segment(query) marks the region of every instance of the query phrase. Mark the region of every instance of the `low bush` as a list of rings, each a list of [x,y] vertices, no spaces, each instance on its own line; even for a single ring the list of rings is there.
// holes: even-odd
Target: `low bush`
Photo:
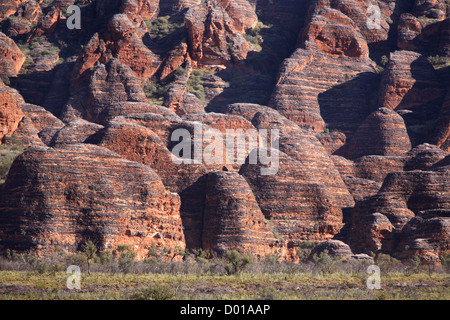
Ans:
[[[13,137],[5,138],[4,144],[0,145],[0,185],[4,183],[8,174],[12,164],[17,156],[21,154],[24,150],[22,145],[20,141]]]
[[[430,56],[428,57],[428,61],[432,64],[435,69],[439,69],[447,66],[450,65],[450,58],[446,57],[442,57],[438,55],[434,55],[436,56]]]
[[[193,94],[198,98],[204,103],[206,103],[206,100],[204,84],[204,76],[207,75],[213,75],[215,71],[203,69],[197,69],[192,72],[186,84],[186,88],[187,88],[189,92]]]
[[[228,263],[224,266],[226,271],[228,275],[239,273],[249,264],[252,262],[252,257],[248,255],[245,255],[240,253],[236,250],[229,250],[231,251],[227,251],[224,257]]]
[[[117,250],[120,254],[118,261],[119,266],[120,270],[124,273],[128,273],[132,270],[131,269],[134,264],[136,256],[136,253],[133,251],[131,249],[128,245],[120,245]]]
[[[263,40],[263,38],[260,32],[264,29],[268,29],[272,27],[271,25],[265,25],[261,22],[258,22],[254,28],[247,30],[245,35],[244,36],[245,39],[251,44],[252,44],[257,51],[261,51],[262,49],[261,44]]]
[[[180,15],[175,15],[171,16],[161,16],[154,20],[149,20],[145,21],[148,30],[151,38],[158,44],[164,46],[172,46],[183,38],[186,34],[186,30],[184,24],[184,18]]]
[[[305,241],[300,243],[296,251],[297,256],[298,256],[300,261],[307,261],[305,260],[309,257],[312,250],[316,244],[316,242],[310,241]]]
[[[136,300],[171,300],[176,298],[176,292],[172,288],[166,285],[156,284],[152,284],[148,287],[143,289],[138,290],[131,295],[131,299]]]

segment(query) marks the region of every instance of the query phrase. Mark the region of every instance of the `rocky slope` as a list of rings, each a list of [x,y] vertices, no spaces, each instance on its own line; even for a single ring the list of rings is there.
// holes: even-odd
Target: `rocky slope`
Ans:
[[[0,189],[0,252],[10,249],[48,255],[60,249],[74,254],[89,239],[101,250],[113,250],[126,243],[143,259],[153,245],[171,250],[199,248],[221,254],[232,248],[261,257],[274,253],[287,260],[298,261],[297,250],[305,241],[317,243],[313,253],[325,252],[346,259],[370,260],[369,253],[385,253],[402,260],[418,257],[423,264],[438,264],[449,251],[450,173],[450,9],[448,1],[290,0],[94,0],[19,1],[0,3],[0,131],[2,170],[10,171]],[[79,5],[81,12],[81,29],[69,30],[66,25],[69,5]],[[27,149],[9,166],[2,156],[14,147]]]

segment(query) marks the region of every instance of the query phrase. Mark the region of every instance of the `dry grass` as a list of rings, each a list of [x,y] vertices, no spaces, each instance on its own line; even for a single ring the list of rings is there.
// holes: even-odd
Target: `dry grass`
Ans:
[[[192,256],[187,257],[184,262],[168,262],[157,260],[149,260],[145,262],[134,262],[128,273],[123,273],[115,260],[104,264],[98,262],[91,264],[91,275],[87,274],[82,256],[68,258],[62,255],[44,259],[37,259],[30,256],[17,255],[8,259],[0,258],[0,299],[50,300],[57,299],[65,299],[89,300],[93,299],[112,300],[118,299],[181,300],[227,300],[231,299],[260,300],[314,300],[318,299],[349,300],[399,299],[406,300],[450,299],[449,277],[446,270],[400,264],[382,261],[381,267],[381,290],[368,290],[366,283],[368,277],[366,264],[355,264],[331,259],[324,263],[291,263],[279,261],[273,258],[265,260],[253,260],[242,271],[228,275],[225,267],[228,261],[217,258],[211,259],[197,259]],[[78,261],[81,265],[81,289],[67,289],[67,279],[69,275],[65,272],[67,265]]]

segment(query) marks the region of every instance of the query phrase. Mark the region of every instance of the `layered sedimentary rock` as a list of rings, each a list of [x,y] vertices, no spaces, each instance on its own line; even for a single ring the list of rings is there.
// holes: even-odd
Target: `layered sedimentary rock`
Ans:
[[[379,249],[389,253],[398,252],[399,256],[406,258],[408,254],[401,254],[399,247],[393,244],[392,240],[399,241],[404,238],[403,232],[411,232],[411,228],[420,228],[422,222],[425,226],[428,220],[419,219],[414,217],[431,214],[436,220],[430,219],[431,224],[441,225],[441,220],[446,221],[446,213],[449,209],[449,186],[450,180],[448,168],[442,167],[433,171],[425,171],[415,170],[403,172],[395,172],[388,174],[378,194],[358,202],[353,210],[349,234],[349,243],[356,252],[366,252]],[[445,248],[441,243],[433,253],[440,255]],[[440,231],[435,236],[445,243],[445,236],[440,235]],[[433,238],[433,232],[429,232],[427,236]],[[417,234],[418,239],[422,236]],[[411,223],[411,227],[406,226]]]
[[[112,120],[116,117],[126,116],[136,114],[141,114],[150,113],[162,115],[168,119],[179,119],[179,117],[172,111],[162,106],[156,105],[140,102],[131,102],[123,101],[115,103],[105,106],[101,117],[106,124],[110,120]]]
[[[404,155],[393,156],[389,156],[367,155],[369,156],[364,156],[355,160],[355,175],[362,178],[369,179],[379,182],[383,182],[385,178],[390,172],[403,171],[406,161],[407,161]]]
[[[388,156],[399,155],[410,150],[411,144],[403,118],[394,111],[387,108],[380,108],[368,116],[366,120],[362,123],[348,143],[346,147],[346,154],[351,158],[358,158],[367,155],[383,155]]]
[[[340,207],[330,200],[333,196],[327,188],[319,183],[315,183],[311,176],[300,162],[272,148],[271,152],[278,158],[279,166],[277,174],[261,175],[260,169],[267,166],[260,165],[244,164],[238,172],[247,179],[254,193],[260,207],[265,217],[272,222],[275,230],[280,236],[294,246],[303,240],[325,240],[330,238],[339,231],[342,226],[342,213]]]
[[[111,41],[110,48],[112,55],[118,58],[133,70],[139,78],[146,79],[152,76],[158,68],[161,62],[159,56],[152,52],[145,44],[142,39],[146,30],[141,30],[134,25],[124,14],[118,14],[113,16],[108,25],[108,36],[112,37],[106,41]]]
[[[238,2],[226,1],[219,2],[209,1],[197,6],[191,7],[185,15],[185,25],[188,31],[189,47],[189,53],[192,59],[202,64],[219,65],[228,65],[245,59],[248,52],[252,50],[252,46],[248,44],[243,36],[242,32],[246,29],[253,27],[258,22],[256,15],[247,1],[239,0]]]
[[[145,43],[143,39],[147,29],[143,26],[137,25],[128,18],[126,14],[115,14],[108,23],[108,31],[103,34],[95,33],[84,48],[82,53],[78,57],[72,76],[72,90],[76,90],[83,86],[89,78],[91,74],[91,69],[99,62],[105,64],[113,58],[117,58],[124,64],[131,68],[137,77],[141,79],[146,79],[154,75],[161,63],[160,57],[151,51]]]
[[[23,117],[23,112],[14,96],[4,87],[0,87],[0,143],[4,136],[13,134],[17,128],[19,123]]]
[[[445,210],[432,210],[426,211],[413,218],[404,226],[402,230],[397,236],[398,242],[393,252],[394,256],[400,259],[411,259],[417,256],[423,264],[439,264],[444,254],[450,251],[448,239],[450,235],[450,210]]]
[[[349,191],[352,195],[355,201],[359,201],[368,196],[376,194],[379,190],[382,184],[373,180],[355,177],[350,175],[348,176],[342,176],[342,178]]]
[[[8,37],[3,33],[0,32],[0,76],[2,77],[6,76],[11,77],[16,76],[23,64],[26,58],[24,54],[22,53],[13,40]]]
[[[151,167],[159,176],[167,189],[180,195],[181,203],[180,213],[185,233],[185,243],[188,248],[202,248],[202,234],[205,186],[205,180],[203,176],[208,171],[203,164],[185,164],[180,162],[169,149],[171,145],[171,133],[177,128],[186,128],[193,134],[192,126],[188,123],[184,123],[171,111],[162,107],[153,106],[155,113],[132,114],[125,117],[119,116],[106,123],[105,128],[88,138],[86,142],[97,144],[114,151],[123,156],[124,158],[142,163]]]
[[[353,254],[349,246],[345,243],[339,240],[333,240],[327,240],[315,246],[311,251],[310,255],[307,259],[313,259],[318,256],[322,254],[326,254],[332,257],[341,259],[342,260],[365,261],[363,262],[373,263],[373,258],[365,254]]]
[[[173,111],[180,116],[187,114],[198,114],[205,113],[205,102],[202,102],[198,97],[193,94],[189,92],[186,85],[192,72],[192,68],[190,64],[186,64],[186,71],[178,76],[176,76],[172,83],[172,86],[168,90],[164,100],[164,106]],[[171,67],[163,69],[161,76],[162,78],[168,75],[164,73],[175,71],[172,69],[178,65],[176,64]]]
[[[126,0],[122,2],[121,12],[126,13],[124,14],[130,15],[130,19],[135,16],[139,15],[143,19],[145,20],[153,18],[157,14],[159,10],[159,0]]]
[[[352,176],[364,179],[372,180],[380,183],[383,182],[387,174],[394,171],[402,171],[407,160],[404,156],[378,156],[372,155],[368,156],[364,156],[353,161],[340,156],[334,155],[330,157],[333,161],[340,174],[344,176]]]
[[[45,145],[39,136],[39,131],[35,127],[33,122],[28,116],[24,116],[19,123],[17,128],[12,136],[16,141],[19,141],[23,148],[34,146],[45,146]]]
[[[27,103],[20,103],[20,107],[25,115],[30,118],[33,123],[34,127],[39,131],[41,131],[48,127],[61,128],[65,125],[61,120],[56,117],[51,113],[40,106]]]
[[[27,34],[31,32],[33,28],[33,24],[37,24],[40,20],[43,14],[43,13],[38,1],[31,0],[27,2],[20,6],[14,16],[5,21],[5,25],[4,32],[10,37],[15,37],[20,35]]]
[[[369,0],[360,0],[356,1],[352,0],[338,0],[336,1],[329,1],[331,8],[338,10],[349,17],[355,24],[368,43],[378,43],[380,42],[387,41],[392,22],[390,17],[393,15],[396,8],[388,1],[378,1],[375,3]],[[328,6],[328,0],[320,2],[324,5]]]
[[[439,51],[441,53],[448,53],[448,13],[450,9],[449,4],[443,0],[433,1],[423,1],[419,0],[414,2],[413,10],[409,13],[402,13],[398,23],[398,33],[397,44],[400,49],[417,51],[426,53],[427,52]]]
[[[280,150],[300,163],[305,168],[307,168],[306,172],[308,175],[304,177],[308,183],[318,184],[327,189],[331,192],[334,204],[341,207],[353,206],[353,201],[340,176],[338,171],[329,157],[325,149],[311,131],[308,131],[300,128],[293,122],[285,118],[275,111],[260,111],[255,114],[252,120],[253,125],[259,130],[265,129],[275,138],[276,129],[278,130],[280,138],[278,142]]]
[[[172,116],[167,114],[155,113],[142,113],[130,114],[126,116],[120,116],[113,120],[124,122],[141,125],[146,127],[150,129],[157,134],[166,146],[170,145],[171,138],[171,134],[175,127],[180,124],[182,120],[174,113],[167,109],[168,112],[171,112]]]
[[[355,130],[357,125],[371,112],[372,107],[368,98],[375,85],[374,65],[368,58],[355,58],[344,56],[332,57],[320,51],[297,49],[291,57],[283,62],[278,80],[272,97],[269,106],[279,111],[282,115],[304,127],[308,127],[320,132],[324,131],[325,127],[324,117],[331,128],[349,131]],[[353,85],[343,85],[342,83],[347,81],[346,77],[354,78]]]
[[[317,139],[318,139],[330,155],[331,154],[332,154],[339,150],[339,149],[345,145],[347,139],[345,134],[341,132],[337,131],[332,132],[317,133],[316,135]]]
[[[208,169],[213,171],[220,170],[224,167],[231,171],[237,171],[244,162],[246,158],[253,149],[264,144],[263,138],[258,135],[258,133],[249,121],[239,116],[219,114],[220,113],[205,113],[203,114],[186,114],[181,118],[190,126],[194,125],[194,133],[197,137],[193,136],[193,139],[198,138],[198,134],[201,134],[202,144],[202,161]],[[193,145],[197,142],[192,141]]]
[[[257,112],[272,112],[274,111],[270,108],[266,106],[256,104],[246,103],[233,103],[235,104],[231,104],[226,107],[225,113],[233,115],[238,115],[243,117],[249,121],[253,121],[252,120]]]
[[[314,13],[308,26],[305,32],[304,39],[309,47],[316,47],[321,51],[335,57],[343,56],[359,58],[368,57],[369,50],[366,42],[353,20],[340,11],[329,8],[323,8]]]
[[[432,103],[439,103],[445,92],[438,80],[434,69],[425,57],[418,53],[404,50],[391,53],[386,69],[386,71],[383,75],[379,103],[380,106],[389,108],[393,110],[408,109]]]
[[[350,258],[353,254],[349,246],[343,242],[338,240],[327,240],[323,242],[322,242],[313,248],[311,252],[310,256],[318,255],[322,253],[325,253],[331,256],[346,259]]]
[[[429,144],[422,144],[412,149],[412,150],[405,154],[407,160],[404,167],[404,170],[429,170],[436,164],[448,156],[448,153],[444,151],[436,146]]]
[[[0,196],[0,227],[2,248],[7,247],[18,250],[25,250],[41,254],[50,254],[58,248],[75,253],[87,240],[92,240],[99,249],[117,249],[118,245],[129,245],[141,258],[146,256],[148,249],[153,243],[171,248],[184,247],[184,238],[179,211],[180,201],[178,196],[167,191],[154,171],[147,166],[126,160],[104,148],[90,145],[75,144],[57,150],[47,147],[30,149],[16,159]]]
[[[441,108],[438,119],[435,132],[432,138],[432,142],[433,142],[444,150],[450,153],[450,90],[447,89],[447,93],[444,101]]]
[[[400,259],[420,258],[423,263],[438,263],[448,250],[450,111],[446,57],[450,51],[448,4],[443,0],[392,1],[348,0],[165,0],[27,1],[0,3],[1,38],[0,77],[8,86],[0,86],[0,135],[31,148],[16,160],[0,193],[0,236],[3,253],[7,248],[47,255],[60,248],[73,253],[90,239],[101,249],[116,249],[118,244],[128,244],[142,259],[153,242],[159,247],[201,248],[222,253],[232,248],[262,256],[276,251],[284,259],[297,261],[296,249],[303,240],[321,242],[312,254],[330,253],[343,258],[368,259],[355,253],[384,252]],[[234,139],[233,156],[241,152],[245,164],[226,158],[226,138],[238,138],[241,132],[260,142],[259,149]],[[82,30],[66,30],[66,7],[82,3]],[[195,138],[175,157],[181,140],[173,136],[181,132]],[[24,57],[14,42],[27,54],[26,67],[19,73]],[[204,140],[200,147],[194,133]],[[160,100],[162,106],[146,103]],[[188,162],[197,156],[198,163]]]
[[[302,47],[296,50],[292,56],[283,62],[269,106],[277,110],[285,116],[300,125],[320,132],[324,131],[326,122],[331,128],[341,130],[345,132],[354,131],[356,126],[372,111],[373,103],[370,99],[371,93],[376,87],[377,78],[373,63],[368,57],[368,49],[367,42],[352,19],[337,9],[325,8],[326,4],[319,1],[313,7],[302,40]],[[348,86],[340,85],[344,82],[349,82]]]
[[[352,247],[355,252],[360,252],[362,251],[367,253],[372,252],[378,252],[382,250],[385,252],[389,252],[393,249],[394,239],[393,232],[395,228],[390,221],[384,214],[378,212],[375,212],[353,217],[351,234],[349,240],[352,245]]]
[[[76,119],[68,123],[54,134],[49,144],[53,147],[59,147],[65,145],[71,144],[82,143],[90,136],[94,134],[103,128],[103,126],[95,123],[80,119]]]
[[[27,1],[25,0],[15,0],[11,1],[5,1],[0,4],[0,21],[1,21],[6,18],[7,18],[16,12],[17,8],[23,3]]]
[[[242,252],[262,256],[276,250],[276,240],[256,201],[251,189],[245,179],[237,173],[229,172],[212,172],[207,175],[205,208],[203,220],[204,221],[202,237],[204,249],[220,252],[224,252],[232,249],[236,249]]]
[[[91,83],[89,87],[89,107],[86,111],[86,118],[96,121],[101,120],[101,115],[104,109],[113,103],[124,101],[139,102],[145,102],[147,101],[140,82],[135,76],[134,72],[130,68],[123,64],[117,59],[113,59],[105,65],[99,65],[95,70],[91,78]]]
[[[119,154],[129,160],[139,162],[143,164],[148,165],[157,173],[165,185],[170,191],[178,193],[194,183],[199,177],[206,173],[206,171],[203,165],[191,165],[177,164],[172,154],[167,148],[159,136],[149,128],[135,124],[128,123],[115,120],[106,124],[105,128],[94,135],[87,141],[107,148]]]

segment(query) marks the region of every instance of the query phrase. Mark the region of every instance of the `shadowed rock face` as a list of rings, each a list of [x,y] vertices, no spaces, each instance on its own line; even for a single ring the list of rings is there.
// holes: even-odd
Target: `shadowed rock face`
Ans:
[[[220,252],[224,252],[236,248],[240,251],[262,256],[274,250],[276,240],[267,222],[258,205],[250,187],[244,178],[237,173],[229,172],[212,172],[207,175],[203,235],[203,248]]]
[[[316,131],[321,132],[325,130],[325,122],[329,124],[332,128],[347,131],[354,131],[357,124],[365,118],[355,118],[349,119],[341,118],[351,114],[355,115],[366,116],[370,113],[373,103],[367,100],[370,96],[369,92],[375,89],[374,77],[369,74],[375,75],[374,63],[369,58],[367,41],[352,18],[359,15],[355,13],[362,10],[363,6],[357,10],[348,10],[351,1],[330,2],[326,1],[317,1],[312,5],[306,27],[303,33],[301,46],[287,59],[282,64],[274,91],[269,106],[277,110],[283,115],[303,127],[311,128]],[[346,88],[338,85],[353,79],[355,84]]]
[[[398,23],[398,34],[397,43],[399,48],[405,50],[411,50],[426,53],[436,51],[443,54],[448,54],[448,20],[449,4],[443,0],[437,1],[415,1],[414,6],[410,13],[402,13]]]
[[[172,154],[168,149],[159,136],[149,128],[126,122],[113,121],[107,124],[106,127],[90,137],[87,141],[109,149],[119,154],[129,160],[138,162],[150,166],[159,176],[165,185],[170,191],[178,193],[194,183],[199,177],[206,173],[206,168],[202,165],[195,165],[175,164],[172,160]]]
[[[26,103],[21,103],[20,106],[25,115],[29,117],[32,121],[35,128],[39,131],[41,131],[48,127],[61,128],[64,126],[64,123],[50,112],[41,107],[40,106]]]
[[[66,145],[78,143],[83,143],[90,136],[94,134],[103,128],[103,126],[81,119],[77,119],[70,122],[54,134],[52,139],[50,142],[50,147],[58,147]]]
[[[436,127],[436,131],[435,136],[432,140],[432,142],[435,142],[437,146],[450,153],[450,90],[447,90],[447,94],[443,103],[441,109],[439,116],[438,123]]]
[[[321,115],[321,104],[325,106],[330,105],[329,110],[334,113],[338,113],[340,117],[346,116],[350,113],[362,115],[370,113],[370,104],[367,103],[368,91],[373,89],[373,78],[365,75],[374,72],[374,64],[367,58],[353,58],[344,56],[332,57],[321,51],[297,49],[294,54],[283,62],[277,83],[269,105],[286,117],[301,126],[320,132],[325,130],[325,123],[323,117],[327,114]],[[345,130],[354,129],[354,119],[345,120],[345,123],[334,121],[337,127],[341,126]],[[350,88],[339,87],[339,84],[345,81],[345,77],[355,78],[357,85]],[[333,95],[333,104],[326,103]],[[328,92],[334,87],[335,92]],[[364,119],[358,118],[359,123]],[[334,119],[330,114],[329,119]],[[349,101],[352,96],[352,102]],[[343,109],[338,111],[339,107]]]
[[[149,246],[211,250],[220,254],[232,249],[260,256],[275,253],[287,260],[298,261],[297,250],[305,240],[317,242],[312,255],[325,252],[344,259],[370,260],[369,252],[386,253],[402,260],[418,257],[423,263],[438,264],[449,249],[450,113],[448,60],[450,52],[449,3],[444,0],[391,1],[349,0],[99,0],[82,2],[82,30],[67,30],[66,8],[75,0],[1,2],[0,10],[0,62],[0,140],[9,141],[0,147],[0,156],[8,155],[15,141],[27,150],[15,160],[5,183],[0,186],[0,253],[10,249],[50,256],[59,248],[73,253],[90,239],[102,250],[114,250],[122,244],[130,245],[140,259],[146,258]],[[181,163],[172,153],[181,141],[172,135],[180,129],[188,135],[200,134],[202,145],[196,139],[186,140],[188,149],[202,153],[199,163]],[[241,131],[260,141],[260,148],[248,147],[245,140],[234,140],[233,153],[243,153],[242,162],[227,163],[227,156],[211,146],[226,150],[226,134],[238,139]],[[379,21],[372,20],[376,9],[381,13]],[[268,163],[260,160],[266,154],[273,157]],[[370,22],[380,22],[374,29]]]
[[[442,99],[444,91],[441,85],[438,81],[435,71],[429,62],[421,55],[417,53],[409,51],[394,51],[391,55],[383,77],[380,95],[380,106],[389,108],[393,110],[408,109]]]
[[[126,160],[106,149],[91,145],[75,144],[60,149],[44,148],[32,148],[28,150],[16,160],[3,190],[17,189],[15,193],[1,194],[0,210],[2,247],[8,247],[20,250],[28,250],[41,254],[51,253],[58,247],[74,253],[86,240],[92,240],[101,249],[114,248],[119,244],[127,244],[143,258],[151,244],[177,246],[184,247],[184,239],[179,212],[180,201],[178,196],[167,191],[156,173],[148,167]]]

